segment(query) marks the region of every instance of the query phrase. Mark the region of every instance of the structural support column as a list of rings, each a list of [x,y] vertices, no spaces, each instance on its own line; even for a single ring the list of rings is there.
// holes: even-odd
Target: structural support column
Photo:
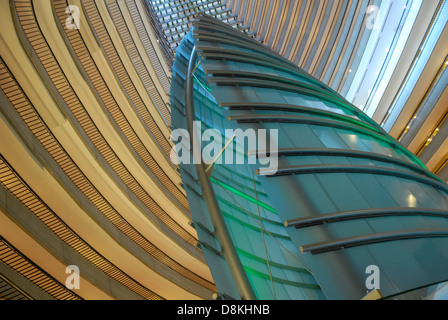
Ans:
[[[207,174],[206,169],[201,157],[200,164],[195,165],[204,200],[205,200],[215,231],[215,235],[221,246],[223,255],[228,265],[231,274],[236,286],[241,299],[246,300],[258,300],[251,285],[236,251],[235,247],[223,217],[210,181]],[[189,62],[186,80],[185,93],[186,102],[185,106],[187,126],[191,139],[191,151],[196,142],[200,144],[200,141],[194,141],[197,136],[194,132],[195,111],[194,108],[193,83],[193,74],[197,57],[196,47],[193,47]]]

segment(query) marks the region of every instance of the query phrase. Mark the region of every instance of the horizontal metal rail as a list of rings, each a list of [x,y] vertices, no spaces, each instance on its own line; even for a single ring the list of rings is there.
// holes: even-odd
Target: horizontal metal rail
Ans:
[[[362,236],[358,236],[335,240],[322,242],[303,246],[300,249],[302,253],[320,254],[343,249],[386,242],[397,241],[402,240],[438,238],[443,237],[448,237],[448,229],[442,229],[440,230],[417,230],[413,231],[391,232]]]
[[[342,97],[334,94],[325,88],[320,87],[317,85],[310,84],[304,81],[296,79],[275,75],[256,72],[244,71],[228,70],[206,69],[207,74],[211,74],[213,78],[209,79],[212,83],[222,78],[241,79],[250,79],[274,82],[281,84],[291,85],[300,88],[306,92],[312,92],[316,94],[330,95],[332,98],[337,100],[341,103],[346,103],[346,100]]]
[[[387,163],[398,165],[414,171],[417,173],[424,175],[437,181],[443,183],[443,181],[434,174],[427,170],[419,166],[401,159],[375,153],[363,151],[347,149],[317,148],[306,149],[298,148],[291,148],[289,149],[280,149],[275,153],[269,154],[271,155],[290,157],[302,156],[335,157],[342,157],[351,158],[364,159]],[[253,154],[260,158],[268,156],[264,152]],[[252,151],[247,154],[252,155]]]
[[[239,32],[232,27],[221,22],[218,23],[209,17],[205,16],[200,16],[197,20],[196,25],[197,27],[194,34],[200,39],[202,35],[215,35],[223,40],[234,39],[235,44],[245,44],[257,50],[257,48],[261,49],[263,55],[263,50],[267,54],[277,59],[282,60],[291,65],[295,65],[292,62],[286,59],[277,52],[256,41],[249,36],[243,33]]]
[[[291,74],[295,76],[305,76],[305,74],[300,73],[297,69],[291,66],[262,55],[247,53],[226,48],[214,48],[204,45],[203,41],[207,41],[204,39],[198,42],[198,51],[202,53],[208,60],[222,60],[239,62],[244,63],[250,63],[250,64],[268,68]],[[314,80],[311,77],[309,80],[318,86],[325,87],[318,80]],[[364,113],[352,106],[348,107],[346,103],[347,108],[358,111],[359,115]],[[334,90],[328,90],[328,92],[334,95],[339,96]],[[366,119],[370,118],[365,115]],[[231,44],[230,40],[228,44]]]
[[[377,131],[379,134],[383,134],[383,131],[364,122],[357,117],[353,111],[354,118],[349,116],[330,111],[318,109],[310,107],[295,105],[285,104],[267,103],[259,102],[261,103],[254,102],[256,103],[246,103],[246,105],[234,103],[221,103],[220,106],[229,108],[229,110],[233,110],[237,111],[244,110],[276,111],[280,111],[292,113],[304,113],[312,115],[316,115],[320,117],[324,117],[333,120],[339,120],[339,121],[359,126],[364,127],[369,130]]]
[[[393,138],[386,134],[382,134],[370,129],[367,129],[362,126],[343,123],[339,121],[309,117],[278,115],[258,115],[236,116],[230,116],[228,120],[234,120],[240,123],[257,123],[261,122],[272,123],[300,123],[318,126],[331,127],[356,132],[367,135],[387,143],[394,149],[398,150],[418,164],[420,164],[424,167],[418,158],[408,150],[396,142]]]
[[[308,96],[314,97],[333,103],[346,109],[353,111],[354,107],[343,101],[344,100],[335,99],[334,95],[329,92],[328,94],[322,93],[318,93],[313,90],[302,88],[296,85],[286,84],[282,84],[275,81],[252,79],[230,78],[214,78],[209,81],[218,86],[246,86],[250,87],[261,88],[284,91],[296,93]],[[387,135],[387,132],[382,128],[379,125],[366,115],[360,112],[356,112],[359,116],[374,128],[383,133],[381,134]]]
[[[307,80],[313,83],[317,86],[327,90],[335,95],[340,96],[339,94],[318,80],[308,75],[301,70],[286,61],[281,61],[271,57],[262,54],[258,52],[237,50],[230,47],[217,45],[211,46],[207,44],[209,37],[202,38],[197,41],[198,52],[209,58],[217,59],[217,55],[222,55],[225,57],[240,57],[242,62],[250,61],[252,57],[254,60],[254,64],[288,73],[295,76],[303,78],[307,78]],[[210,42],[217,41],[214,37]],[[229,42],[225,43],[229,45],[233,45]],[[249,58],[249,60],[243,60],[243,58]]]
[[[417,181],[424,184],[431,186],[448,194],[448,185],[437,181],[420,174],[413,173],[409,171],[371,166],[353,165],[310,165],[308,166],[293,166],[284,168],[280,168],[274,172],[271,172],[271,169],[266,169],[262,168],[257,171],[257,174],[261,175],[265,175],[269,178],[291,175],[318,174],[351,173],[358,174],[369,174],[389,176]]]
[[[197,41],[218,42],[221,44],[224,44],[241,47],[240,48],[252,51],[257,54],[270,58],[275,62],[293,66],[286,60],[274,52],[272,51],[265,52],[264,48],[258,46],[252,42],[248,41],[248,39],[235,40],[234,36],[227,36],[222,34],[218,34],[213,32],[209,32],[198,29],[193,31],[193,36],[199,40]],[[301,69],[297,69],[297,72],[301,73]],[[198,49],[198,51],[200,47],[200,43]]]
[[[383,208],[379,209],[369,209],[348,211],[321,215],[316,217],[309,217],[285,221],[285,227],[293,227],[297,229],[305,228],[324,224],[355,220],[375,218],[410,216],[430,217],[448,219],[448,211],[444,210],[429,208]]]

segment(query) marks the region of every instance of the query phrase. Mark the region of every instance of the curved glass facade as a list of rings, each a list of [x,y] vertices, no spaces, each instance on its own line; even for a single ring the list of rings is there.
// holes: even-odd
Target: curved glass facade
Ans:
[[[195,119],[201,123],[202,135],[206,129],[213,129],[221,134],[223,152],[216,152],[210,158],[221,162],[204,166],[209,174],[214,193],[244,269],[258,298],[361,299],[376,288],[384,298],[446,281],[448,277],[448,219],[448,186],[427,170],[421,162],[366,115],[329,88],[283,58],[245,35],[207,16],[201,16],[177,49],[171,92],[173,112],[173,129],[187,129],[186,116],[188,112],[188,65],[194,63],[193,81]],[[204,184],[199,182],[194,159],[186,157],[180,166],[182,177],[192,211],[193,220],[219,293],[239,298],[222,254],[220,245],[213,236],[215,230],[208,214],[209,197],[204,197]],[[278,142],[271,141],[271,155],[258,147],[257,163],[249,164],[255,150],[247,148],[248,143],[226,134],[226,130],[238,128],[244,131],[265,129],[278,134]],[[241,149],[245,162],[239,165],[232,163],[226,151],[234,144],[232,157]],[[265,169],[265,159],[277,156],[278,168]],[[179,150],[190,143],[184,138],[174,137]],[[203,148],[212,139],[202,136]],[[197,51],[198,61],[191,61],[193,50]]]

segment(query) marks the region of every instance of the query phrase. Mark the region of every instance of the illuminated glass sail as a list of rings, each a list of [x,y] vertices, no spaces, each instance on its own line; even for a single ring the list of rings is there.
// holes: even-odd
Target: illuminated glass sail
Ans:
[[[193,105],[196,121],[201,121],[203,130],[210,128],[219,130],[225,142],[232,138],[224,134],[228,128],[277,130],[278,134],[277,154],[259,155],[256,164],[228,164],[217,164],[207,168],[214,194],[244,269],[258,299],[362,299],[370,291],[377,288],[383,297],[396,296],[448,280],[448,186],[427,170],[417,157],[403,147],[370,118],[335,92],[294,65],[249,37],[207,16],[201,16],[177,49],[171,91],[173,129],[187,129],[189,65],[194,65]],[[216,231],[210,219],[208,200],[194,164],[180,164],[181,173],[191,209],[193,220],[219,292],[225,297],[240,298],[228,261],[222,258],[221,245],[214,236]],[[266,156],[278,156],[278,168],[268,170],[259,163]],[[250,156],[252,150],[244,149],[244,156]]]

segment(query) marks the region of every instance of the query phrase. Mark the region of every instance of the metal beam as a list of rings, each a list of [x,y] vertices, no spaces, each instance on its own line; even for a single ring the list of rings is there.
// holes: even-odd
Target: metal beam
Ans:
[[[228,266],[238,292],[242,300],[257,300],[255,293],[251,285],[240,260],[220,209],[211,183],[206,172],[206,167],[201,159],[201,163],[195,165],[204,200],[205,200],[215,231],[215,235],[221,246],[222,250],[222,254]],[[193,71],[196,64],[197,56],[196,47],[193,47],[190,57],[186,79],[185,92],[185,108],[187,124],[187,128],[192,138],[190,141],[192,151],[195,140],[199,138],[194,131],[195,112],[194,108],[193,83]]]

